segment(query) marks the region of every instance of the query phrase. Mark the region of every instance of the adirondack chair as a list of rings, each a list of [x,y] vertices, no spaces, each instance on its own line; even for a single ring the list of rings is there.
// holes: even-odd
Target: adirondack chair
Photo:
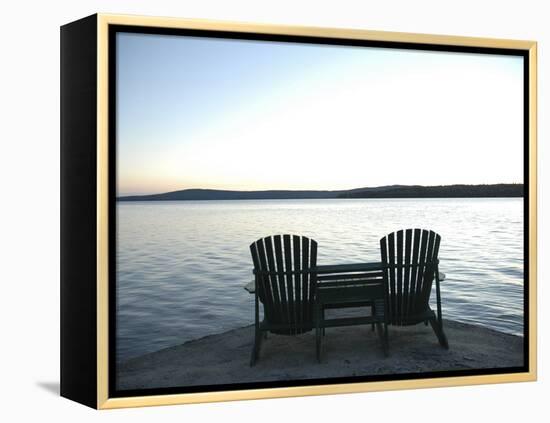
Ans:
[[[276,235],[260,239],[250,245],[251,253],[254,267],[255,285],[255,327],[254,344],[251,357],[250,366],[254,365],[259,356],[262,339],[269,332],[282,335],[295,335],[311,331],[315,326],[313,321],[314,303],[314,275],[308,270],[316,266],[317,256],[317,242],[306,237],[295,235]],[[263,306],[263,319],[260,320],[260,301]]]
[[[432,231],[417,229],[407,229],[388,234],[380,240],[381,254],[382,261],[387,264],[388,294],[388,324],[399,326],[415,325],[421,323],[430,324],[434,331],[442,348],[448,348],[448,341],[443,329],[440,288],[439,263],[438,255],[441,237]],[[437,314],[430,308],[429,301],[434,278],[435,279]]]

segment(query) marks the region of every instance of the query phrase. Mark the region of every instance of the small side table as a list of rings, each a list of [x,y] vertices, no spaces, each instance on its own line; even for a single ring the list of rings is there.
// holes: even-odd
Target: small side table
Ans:
[[[385,265],[379,261],[374,263],[364,263],[318,266],[312,270],[316,275],[315,314],[314,318],[316,327],[316,344],[317,360],[321,362],[321,339],[326,327],[331,327],[373,324],[376,328],[386,357],[389,353],[386,307],[387,301],[387,285]],[[324,310],[354,307],[369,306],[372,314],[366,316],[326,318]]]

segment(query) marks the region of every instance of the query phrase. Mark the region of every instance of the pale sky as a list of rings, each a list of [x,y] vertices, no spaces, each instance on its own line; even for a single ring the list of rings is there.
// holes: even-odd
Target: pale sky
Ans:
[[[246,41],[158,35],[118,33],[117,41],[117,195],[157,193],[192,188],[251,190],[278,189],[344,189],[395,184],[439,185],[443,184],[518,183],[523,181],[523,57],[490,55],[256,41]]]

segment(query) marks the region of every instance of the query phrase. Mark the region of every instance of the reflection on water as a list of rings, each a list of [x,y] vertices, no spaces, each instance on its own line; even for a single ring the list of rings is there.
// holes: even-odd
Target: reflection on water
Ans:
[[[253,320],[253,297],[243,289],[243,285],[252,280],[249,244],[260,237],[280,233],[293,233],[311,237],[319,243],[318,264],[379,261],[379,239],[387,233],[400,229],[414,227],[431,229],[441,234],[440,268],[448,277],[442,284],[443,317],[483,325],[501,331],[516,334],[523,334],[523,199],[332,199],[318,200],[210,201],[204,202],[123,202],[117,204],[118,221],[117,234],[117,358],[122,360],[207,335],[250,324]]]

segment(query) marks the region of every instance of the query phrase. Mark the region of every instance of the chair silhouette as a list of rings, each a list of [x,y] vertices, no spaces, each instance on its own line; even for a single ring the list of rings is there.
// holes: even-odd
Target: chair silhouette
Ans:
[[[420,229],[407,229],[388,234],[380,240],[381,254],[382,261],[387,265],[388,295],[388,325],[406,326],[429,322],[435,333],[441,346],[448,349],[448,341],[443,329],[438,256],[441,236],[430,230]],[[429,303],[432,286],[435,279],[437,315],[431,308]]]
[[[269,332],[282,335],[296,335],[311,331],[314,327],[313,317],[314,307],[314,284],[315,278],[310,270],[316,266],[317,258],[317,242],[304,236],[292,235],[276,235],[259,239],[250,245],[250,249],[254,266],[255,286],[255,326],[254,343],[250,363],[252,367],[258,359],[263,336]],[[260,320],[260,302],[263,307],[263,318]]]

